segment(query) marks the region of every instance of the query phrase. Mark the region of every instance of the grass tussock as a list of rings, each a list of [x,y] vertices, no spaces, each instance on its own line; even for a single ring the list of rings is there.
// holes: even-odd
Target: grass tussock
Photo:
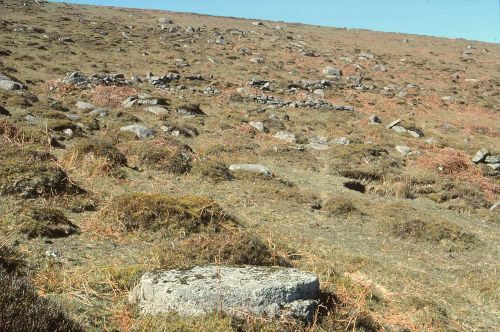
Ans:
[[[41,237],[56,238],[69,236],[78,232],[78,227],[69,220],[61,210],[49,207],[37,207],[25,209],[10,218],[9,219],[10,223],[19,229],[20,232],[30,238]]]
[[[44,196],[48,196],[55,194],[77,192],[78,188],[70,183],[66,174],[62,168],[57,164],[55,157],[48,153],[37,150],[34,146],[23,147],[11,144],[4,144],[0,146],[0,195],[18,195],[28,198]]]
[[[120,171],[119,166],[127,166],[127,159],[124,154],[113,145],[111,143],[95,139],[85,139],[80,141],[71,147],[66,154],[62,162],[67,169],[77,168],[86,170],[88,174],[92,176],[105,174],[114,176],[120,178],[124,176]]]
[[[226,213],[218,204],[209,198],[201,196],[188,196],[178,197],[170,195],[158,193],[135,193],[123,195],[113,198],[109,204],[101,210],[97,218],[106,224],[106,226],[126,232],[145,231],[174,230],[181,230],[187,234],[201,231],[203,229],[210,229],[216,231],[220,230],[222,227],[235,224],[234,218]]]
[[[328,214],[333,215],[344,215],[358,211],[353,202],[349,199],[343,196],[330,197],[324,204],[323,208]]]
[[[154,170],[177,174],[185,174],[190,172],[192,168],[192,151],[190,147],[172,138],[162,138],[148,141],[134,141],[124,145],[123,149],[126,155],[136,159],[140,166],[146,167]]]
[[[204,179],[217,183],[219,182],[228,181],[232,180],[234,178],[231,172],[228,167],[224,162],[213,160],[201,160],[194,164],[193,169],[193,173]]]

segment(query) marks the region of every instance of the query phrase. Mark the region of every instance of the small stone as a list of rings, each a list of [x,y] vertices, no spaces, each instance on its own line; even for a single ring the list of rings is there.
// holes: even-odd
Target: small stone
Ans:
[[[380,118],[376,115],[371,115],[369,118],[370,125],[371,124],[380,124],[382,123]]]
[[[487,166],[496,171],[499,170],[500,170],[500,163],[490,163],[488,164],[487,165]]]
[[[336,139],[332,142],[335,144],[342,145],[348,145],[350,144],[350,140],[345,137],[341,137]]]
[[[274,177],[274,176],[270,169],[262,165],[256,164],[233,164],[229,166],[229,169],[234,172],[242,171],[243,172],[248,172],[257,173],[263,175],[267,177]]]
[[[407,131],[404,127],[400,126],[392,126],[394,127],[390,128],[399,134],[402,134],[407,132]]]
[[[160,116],[164,115],[168,115],[169,113],[168,109],[164,108],[166,107],[158,106],[151,106],[153,107],[148,107],[144,110],[147,112],[155,114]]]
[[[500,210],[500,202],[495,203],[492,207],[491,205],[491,208],[488,210],[493,211]]]
[[[186,33],[193,34],[195,33],[195,29],[191,26],[188,26],[185,30]]]
[[[415,138],[420,138],[421,136],[421,134],[415,131],[409,130],[407,130],[405,129],[407,133],[411,136]],[[394,130],[394,127],[393,128]]]
[[[324,150],[329,149],[328,143],[324,137],[316,136],[318,137],[313,137],[309,139],[309,144],[307,144],[307,147],[312,149],[315,150]]]
[[[408,156],[412,151],[410,147],[403,145],[398,145],[400,146],[396,146],[396,150],[404,157]]]
[[[387,70],[387,69],[384,65],[380,64],[378,64],[374,66],[373,69],[375,71],[386,72]]]
[[[389,124],[387,125],[387,129],[390,129],[395,126],[399,124],[403,121],[402,119],[399,119],[395,120]]]
[[[67,129],[64,130],[63,133],[68,136],[71,137],[75,134],[74,133],[72,129],[67,128]]]
[[[251,58],[249,61],[256,64],[261,64],[265,63],[265,59],[258,57],[256,58]]]
[[[249,124],[252,127],[262,132],[266,132],[266,127],[265,129],[264,123],[259,121],[259,122],[250,121]]]
[[[74,43],[74,40],[72,38],[68,37],[62,37],[57,40],[61,43]]]
[[[160,24],[171,24],[174,22],[171,19],[164,17],[161,18],[159,18],[158,21]]]
[[[486,157],[489,156],[490,153],[488,149],[482,148],[476,153],[472,160],[472,162],[478,164],[476,163],[480,163],[484,161],[485,161]]]
[[[500,156],[498,155],[487,155],[485,159],[485,163],[490,164],[496,164],[500,163]]]
[[[76,107],[81,110],[94,110],[96,108],[93,104],[86,102],[81,101],[77,101],[76,103]]]
[[[275,138],[286,141],[286,142],[293,143],[296,141],[296,137],[293,133],[286,131],[278,131],[274,136]]]
[[[102,117],[106,117],[108,114],[109,113],[105,110],[100,108],[97,108],[95,109],[89,113],[89,115],[94,116]]]
[[[257,26],[263,26],[264,24],[264,23],[259,21],[256,21],[252,22],[252,25]]]
[[[359,54],[358,58],[362,60],[373,59],[374,59],[374,55],[370,53],[363,52]]]
[[[323,70],[323,74],[327,76],[328,77],[340,77],[342,76],[342,72],[339,68],[331,67],[327,67]]]
[[[154,131],[151,129],[147,127],[140,125],[129,125],[121,128],[119,129],[122,131],[128,131],[136,134],[137,138],[142,139],[146,139],[154,137]]]

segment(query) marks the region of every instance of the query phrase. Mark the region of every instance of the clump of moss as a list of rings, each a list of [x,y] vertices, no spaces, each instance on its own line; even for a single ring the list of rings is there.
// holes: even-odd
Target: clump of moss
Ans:
[[[209,160],[202,160],[198,162],[193,166],[193,172],[201,177],[201,178],[210,180],[214,182],[219,182],[232,180],[234,178],[231,172],[228,167],[225,163],[219,161]]]
[[[185,174],[190,172],[192,168],[192,163],[191,158],[192,151],[190,147],[172,138],[163,138],[150,141],[139,142],[135,141],[125,147],[128,155],[131,155],[138,159],[138,162],[142,165],[158,171],[163,171],[176,174]]]
[[[427,221],[415,218],[408,219],[399,219],[391,223],[391,230],[393,235],[405,239],[412,239],[418,241],[423,241],[437,244],[443,241],[458,243],[469,245],[477,243],[477,239],[475,235],[470,233],[465,232],[457,225],[447,221],[442,220],[432,221]]]
[[[131,232],[143,230],[149,231],[170,230],[181,230],[187,233],[199,232],[203,229],[210,229],[216,232],[226,225],[236,224],[234,218],[226,213],[219,205],[209,198],[201,196],[188,196],[178,197],[170,195],[158,193],[134,193],[115,197],[101,212],[98,218],[119,229],[126,232]]]
[[[352,201],[342,196],[338,196],[328,199],[326,202],[323,206],[324,210],[328,213],[332,215],[338,215],[351,213],[357,211],[357,209],[353,203],[352,202]]]
[[[68,129],[75,131],[78,129],[77,125],[70,120],[68,119],[52,119],[47,122],[47,127],[49,130],[56,131],[62,131]]]
[[[49,153],[36,150],[33,146],[26,147],[22,147],[12,144],[4,144],[0,146],[0,195],[19,195],[26,198],[45,196],[66,192],[70,193],[79,192],[78,188],[70,183],[66,174],[56,163],[56,159]]]
[[[20,232],[26,235],[30,238],[41,237],[47,237],[51,238],[64,237],[74,234],[78,232],[78,227],[71,222],[62,211],[54,208],[44,207],[39,208],[32,208],[21,214],[21,216],[16,218],[16,223],[20,223]]]

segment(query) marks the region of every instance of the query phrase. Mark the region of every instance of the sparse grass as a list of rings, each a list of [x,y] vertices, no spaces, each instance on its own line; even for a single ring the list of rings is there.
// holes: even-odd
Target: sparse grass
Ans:
[[[32,208],[25,208],[10,216],[4,217],[4,221],[12,227],[19,229],[20,233],[25,234],[28,238],[43,237],[53,238],[64,237],[74,234],[78,232],[78,227],[71,222],[62,211],[54,208],[46,207],[36,207]]]
[[[135,88],[124,86],[108,86],[98,85],[92,92],[92,97],[91,99],[94,104],[103,107],[108,107],[115,108],[121,105],[121,104],[126,98],[130,96],[137,95],[137,91]]]
[[[226,213],[217,203],[207,197],[197,196],[187,196],[179,197],[163,194],[137,193],[120,196],[113,198],[108,206],[104,207],[99,214],[97,219],[103,222],[105,227],[115,228],[125,232],[170,230],[181,230],[187,234],[199,231],[203,229],[210,229],[217,231],[224,227],[230,226],[235,224],[234,218]]]

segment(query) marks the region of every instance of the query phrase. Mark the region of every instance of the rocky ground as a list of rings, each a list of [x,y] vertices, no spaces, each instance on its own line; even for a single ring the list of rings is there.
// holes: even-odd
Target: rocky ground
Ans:
[[[500,45],[470,41],[214,17],[166,12],[58,4],[35,1],[0,0],[0,289],[0,324],[7,330],[65,330],[130,331],[282,330],[327,331],[349,329],[371,331],[490,331],[498,329],[500,198]],[[308,324],[291,318],[273,320],[256,315],[234,316],[217,312],[194,318],[173,313],[145,316],[129,298],[142,276],[148,271],[187,268],[210,264],[229,266],[251,265],[293,267],[320,276],[319,304]]]

